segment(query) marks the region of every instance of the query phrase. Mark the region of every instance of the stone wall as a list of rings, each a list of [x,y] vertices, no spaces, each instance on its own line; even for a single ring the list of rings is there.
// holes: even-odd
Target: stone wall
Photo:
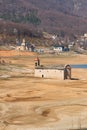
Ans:
[[[64,80],[64,70],[52,69],[35,69],[35,77],[49,78],[58,78],[56,79]]]

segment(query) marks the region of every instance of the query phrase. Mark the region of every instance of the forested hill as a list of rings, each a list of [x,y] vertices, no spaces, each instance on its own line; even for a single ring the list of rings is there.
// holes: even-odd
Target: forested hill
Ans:
[[[86,32],[87,32],[87,0],[0,0],[0,33],[10,31],[10,33],[15,32],[14,29],[14,28],[19,31],[21,30],[21,32],[25,32],[26,28],[28,30],[35,30],[34,29],[38,31],[46,31],[46,32],[58,34],[62,36],[67,35],[71,35],[80,34]],[[7,29],[8,26],[10,26],[10,29]],[[19,28],[22,27],[24,28]],[[30,31],[29,32],[30,35]]]

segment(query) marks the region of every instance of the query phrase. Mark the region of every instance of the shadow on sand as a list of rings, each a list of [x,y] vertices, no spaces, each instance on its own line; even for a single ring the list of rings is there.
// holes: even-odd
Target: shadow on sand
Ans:
[[[77,78],[71,78],[71,80],[80,80]]]

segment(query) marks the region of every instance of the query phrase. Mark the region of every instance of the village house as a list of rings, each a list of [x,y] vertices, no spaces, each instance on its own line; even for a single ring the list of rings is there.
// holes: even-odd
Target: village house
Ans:
[[[30,43],[25,41],[25,39],[23,39],[22,44],[17,38],[16,41],[16,50],[23,51],[30,51],[34,52],[35,51],[35,47],[34,44],[30,44]]]
[[[40,60],[37,56],[37,58],[35,58],[35,77],[48,78],[54,78],[52,79],[56,78],[60,80],[71,79],[71,66],[69,65],[52,65],[46,66],[40,65]]]
[[[64,48],[64,46],[58,45],[57,46],[53,46],[53,50],[56,52],[62,52]]]
[[[69,51],[69,48],[65,46],[61,45],[55,45],[54,47],[53,45],[53,49],[55,52],[59,52],[60,53],[65,51]]]
[[[22,51],[26,50],[26,45],[25,47],[26,43],[24,38],[22,42],[22,44],[20,41],[16,40],[17,47],[16,45],[16,50],[21,50]]]

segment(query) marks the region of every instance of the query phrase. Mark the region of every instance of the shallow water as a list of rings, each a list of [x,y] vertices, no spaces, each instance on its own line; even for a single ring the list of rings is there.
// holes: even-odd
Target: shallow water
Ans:
[[[80,68],[87,69],[87,64],[71,64],[71,67],[74,68]]]

